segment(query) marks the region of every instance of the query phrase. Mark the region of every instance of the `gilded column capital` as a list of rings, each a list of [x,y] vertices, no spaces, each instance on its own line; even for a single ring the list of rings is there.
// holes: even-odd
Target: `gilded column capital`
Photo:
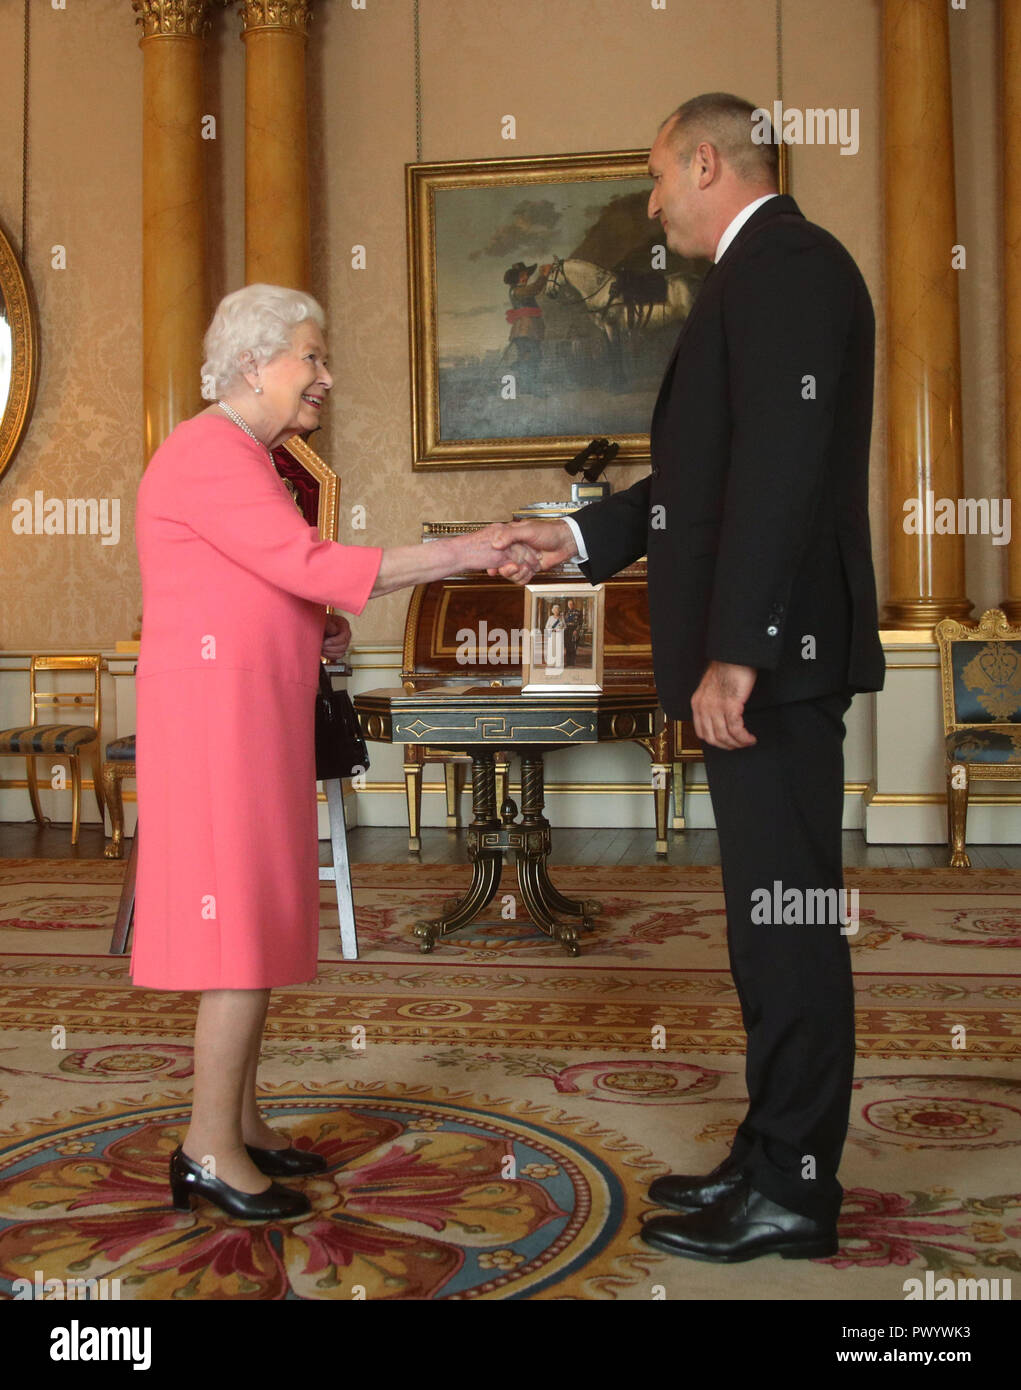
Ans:
[[[131,0],[137,23],[142,25],[144,38],[165,36],[202,38],[210,29],[212,8],[225,5],[228,0]]]
[[[267,30],[282,30],[299,34],[302,38],[307,38],[312,16],[312,0],[241,0],[242,38],[253,32]]]

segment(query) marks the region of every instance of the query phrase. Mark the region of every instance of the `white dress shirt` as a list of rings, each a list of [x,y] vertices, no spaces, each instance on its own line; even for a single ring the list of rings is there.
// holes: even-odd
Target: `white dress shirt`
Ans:
[[[778,195],[774,193],[769,193],[756,199],[747,205],[734,217],[725,230],[717,245],[714,257],[714,263],[718,263],[740,230],[755,212],[769,199]],[[563,518],[570,529],[577,545],[577,562],[585,562],[589,559],[580,528],[570,516]]]

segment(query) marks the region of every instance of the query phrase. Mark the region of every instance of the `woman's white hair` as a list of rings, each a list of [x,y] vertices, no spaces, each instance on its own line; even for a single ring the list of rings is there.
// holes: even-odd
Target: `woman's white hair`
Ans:
[[[262,365],[290,347],[295,326],[308,319],[313,319],[321,329],[325,329],[325,315],[317,301],[305,292],[257,282],[229,294],[220,301],[204,339],[205,360],[202,366],[202,397],[213,401],[227,393],[243,372]]]

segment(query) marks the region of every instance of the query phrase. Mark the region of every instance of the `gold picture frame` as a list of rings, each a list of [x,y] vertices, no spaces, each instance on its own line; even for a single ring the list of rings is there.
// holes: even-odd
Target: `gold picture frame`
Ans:
[[[406,165],[413,470],[560,466],[572,459],[596,436],[617,442],[620,463],[649,462],[649,427],[664,368],[709,262],[680,258],[663,246],[660,226],[647,218],[650,184],[647,150]],[[542,323],[541,346],[526,360],[510,314],[516,311]],[[538,274],[541,291],[519,304],[506,277],[517,267]],[[779,145],[779,192],[789,188],[788,149]],[[505,397],[507,376],[515,377],[513,398]],[[519,395],[514,365],[527,377]]]
[[[318,529],[321,538],[336,541],[339,515],[340,478],[300,435],[294,435],[282,445],[305,469],[319,484],[318,501]]]
[[[33,408],[39,368],[39,337],[36,311],[25,272],[4,231],[0,226],[0,479],[10,464],[25,433]]]
[[[522,694],[600,693],[603,689],[605,586],[579,582],[555,583],[526,584],[525,627],[530,640],[523,644]]]
[[[413,460],[414,470],[563,465],[598,435],[618,442],[620,463],[649,460],[648,426],[660,380],[680,326],[709,263],[685,260],[662,248],[666,303],[642,307],[627,297],[648,271],[621,271],[624,260],[648,267],[650,249],[662,241],[661,229],[645,215],[650,191],[647,150],[406,165]],[[515,309],[507,276],[526,259],[549,264],[538,315],[526,304],[517,309],[542,321],[541,376],[533,361],[526,361],[510,315]],[[529,377],[519,391],[514,366]],[[515,377],[512,396],[505,395],[507,376]]]

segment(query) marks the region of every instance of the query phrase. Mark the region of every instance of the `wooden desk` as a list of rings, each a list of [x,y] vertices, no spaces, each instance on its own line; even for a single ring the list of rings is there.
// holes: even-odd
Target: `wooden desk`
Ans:
[[[617,689],[610,693],[524,696],[520,690],[475,686],[459,690],[443,689],[409,693],[402,689],[382,689],[355,696],[354,703],[365,738],[377,742],[420,745],[468,755],[472,760],[474,818],[467,832],[467,852],[474,868],[471,883],[462,898],[448,905],[438,920],[417,922],[414,932],[424,953],[433,950],[436,940],[470,923],[490,903],[500,885],[504,851],[515,851],[518,882],[525,907],[534,922],[573,956],[579,953],[578,927],[590,928],[599,904],[566,898],[550,882],[547,865],[551,846],[551,828],[544,814],[543,753],[561,747],[655,737],[662,719],[654,689]],[[508,795],[497,808],[494,759],[498,750],[520,750],[522,813]],[[581,920],[563,922],[556,913]]]
[[[508,634],[525,626],[525,595],[522,587],[500,577],[475,572],[458,574],[415,587],[409,602],[404,635],[401,681],[408,692],[470,682],[520,686],[521,666],[504,652],[494,665],[484,646],[466,661],[458,636],[462,630],[477,631],[483,619],[490,634],[498,630]],[[654,683],[645,562],[642,558],[605,582],[604,689],[609,692],[640,687],[654,691]],[[675,810],[673,829],[683,830],[684,764],[703,758],[690,722],[666,721],[657,737],[633,737],[650,756],[658,855],[668,853],[669,806],[672,792]],[[448,827],[459,826],[460,791],[467,764],[457,753],[441,749],[433,742],[408,742],[403,749],[411,851],[420,851],[420,815],[423,766],[433,761],[444,764]],[[534,579],[553,587],[586,579],[576,564],[572,560]],[[423,523],[425,537],[445,537],[480,529],[484,522]],[[498,768],[498,785],[504,780]]]

